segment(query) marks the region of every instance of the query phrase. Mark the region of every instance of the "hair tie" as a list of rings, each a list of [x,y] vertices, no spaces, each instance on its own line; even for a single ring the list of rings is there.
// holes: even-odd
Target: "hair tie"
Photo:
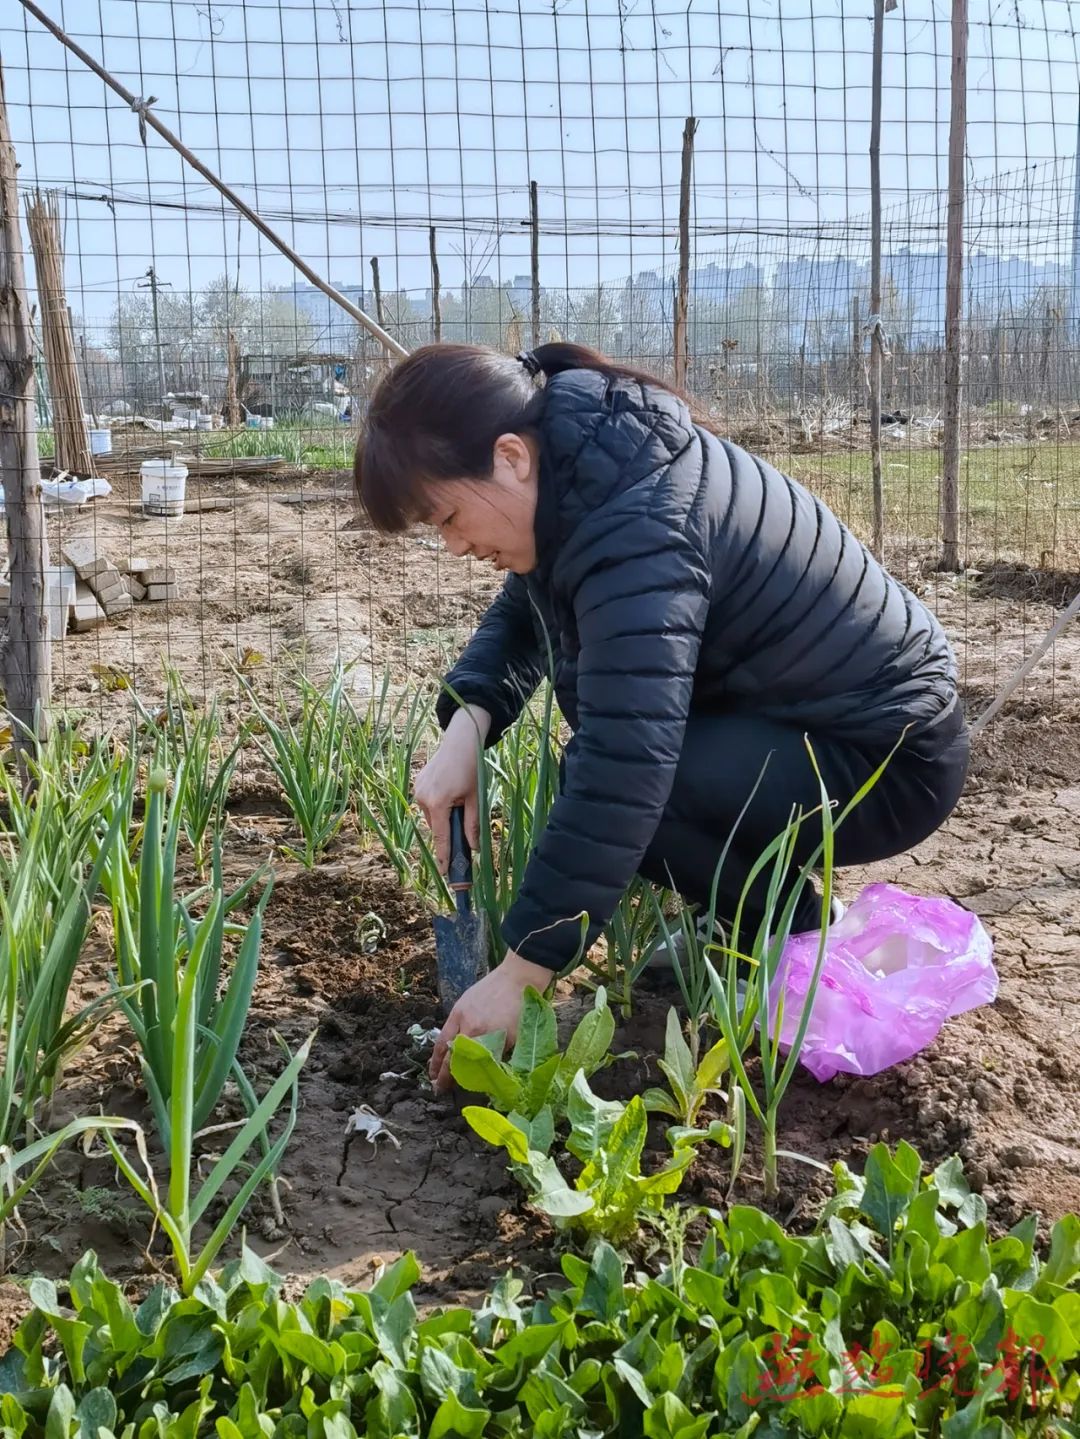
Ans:
[[[533,351],[523,351],[518,354],[516,358],[526,371],[529,376],[534,379],[542,373],[542,367],[536,355]]]

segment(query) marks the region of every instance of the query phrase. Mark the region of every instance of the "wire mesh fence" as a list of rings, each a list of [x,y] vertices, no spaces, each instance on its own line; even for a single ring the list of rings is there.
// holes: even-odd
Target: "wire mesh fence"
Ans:
[[[461,639],[497,583],[478,568],[449,560],[429,534],[382,542],[352,513],[348,469],[369,398],[388,360],[380,345],[293,266],[143,121],[155,113],[305,259],[409,349],[438,337],[519,349],[558,334],[669,377],[676,372],[680,260],[687,278],[686,387],[722,432],[809,484],[866,540],[872,527],[868,411],[871,299],[868,147],[873,6],[732,0],[510,0],[505,4],[379,0],[49,0],[48,16],[139,98],[127,108],[21,4],[4,7],[0,43],[21,191],[55,191],[62,218],[65,290],[95,468],[110,492],[76,506],[61,485],[48,520],[54,559],[72,539],[91,539],[112,564],[159,572],[167,591],[55,646],[57,699],[103,712],[163,689],[162,659],[208,693],[238,664],[272,677],[297,656],[318,667],[342,656],[368,688],[389,663],[397,676],[430,672]],[[991,693],[1080,572],[1077,28],[1067,0],[981,0],[971,6],[963,301],[962,578],[936,576],[943,413],[950,13],[932,0],[909,0],[884,16],[882,175],[883,471],[886,563],[937,604],[957,641],[971,693]],[[145,516],[142,462],[164,457],[188,469],[184,515]],[[47,474],[53,471],[55,387],[42,355],[37,368],[39,443]],[[1076,653],[1065,637],[1033,683],[1051,707]],[[688,117],[695,117],[685,250],[678,253],[680,173]]]

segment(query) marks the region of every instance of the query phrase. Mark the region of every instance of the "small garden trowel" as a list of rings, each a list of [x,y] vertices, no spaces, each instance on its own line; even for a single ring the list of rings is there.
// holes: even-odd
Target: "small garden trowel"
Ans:
[[[455,902],[455,917],[435,916],[433,922],[436,945],[437,980],[444,1018],[464,992],[488,971],[486,917],[471,910],[472,856],[465,834],[463,807],[452,808],[450,819],[450,860],[447,880]]]

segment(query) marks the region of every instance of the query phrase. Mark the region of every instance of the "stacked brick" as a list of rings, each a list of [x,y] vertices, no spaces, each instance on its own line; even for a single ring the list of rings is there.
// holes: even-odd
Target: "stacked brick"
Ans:
[[[50,606],[50,630],[55,640],[57,629],[69,628],[77,633],[90,630],[131,610],[135,602],[159,603],[180,598],[180,588],[174,567],[154,563],[144,558],[133,558],[117,566],[93,539],[76,539],[64,545],[62,553],[64,563],[56,567],[56,583],[51,587],[47,601]],[[6,607],[9,595],[9,585],[6,577],[0,577],[0,607]]]

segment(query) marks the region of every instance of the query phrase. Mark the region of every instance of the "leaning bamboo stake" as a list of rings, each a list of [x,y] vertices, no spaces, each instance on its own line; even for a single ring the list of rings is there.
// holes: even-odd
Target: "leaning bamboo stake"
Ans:
[[[66,300],[60,214],[56,191],[35,191],[26,199],[26,216],[32,243],[41,313],[41,331],[53,408],[56,467],[75,476],[92,476],[95,472],[84,413],[83,400],[69,309]]]
[[[0,473],[3,479],[10,571],[8,638],[4,667],[6,708],[16,723],[14,742],[21,754],[29,748],[31,735],[45,736],[51,685],[51,658],[45,598],[49,553],[43,510],[35,410],[34,353],[19,220],[15,154],[8,125],[2,67],[0,63]]]
[[[265,236],[308,280],[337,304],[380,343],[390,355],[400,359],[408,353],[404,346],[387,333],[360,308],[324,279],[255,211],[231,188],[212,171],[176,136],[156,116],[150,108],[154,99],[137,96],[119,81],[76,42],[32,0],[19,0],[24,8],[117,94],[124,100],[138,117],[140,137],[145,145],[147,127],[151,128],[164,139],[199,173]]]
[[[1050,628],[1028,657],[1014,670],[990,705],[970,726],[970,733],[973,738],[979,735],[1001,710],[1015,691],[1039,663],[1070,623],[1080,615],[1080,591],[1056,619]]]

